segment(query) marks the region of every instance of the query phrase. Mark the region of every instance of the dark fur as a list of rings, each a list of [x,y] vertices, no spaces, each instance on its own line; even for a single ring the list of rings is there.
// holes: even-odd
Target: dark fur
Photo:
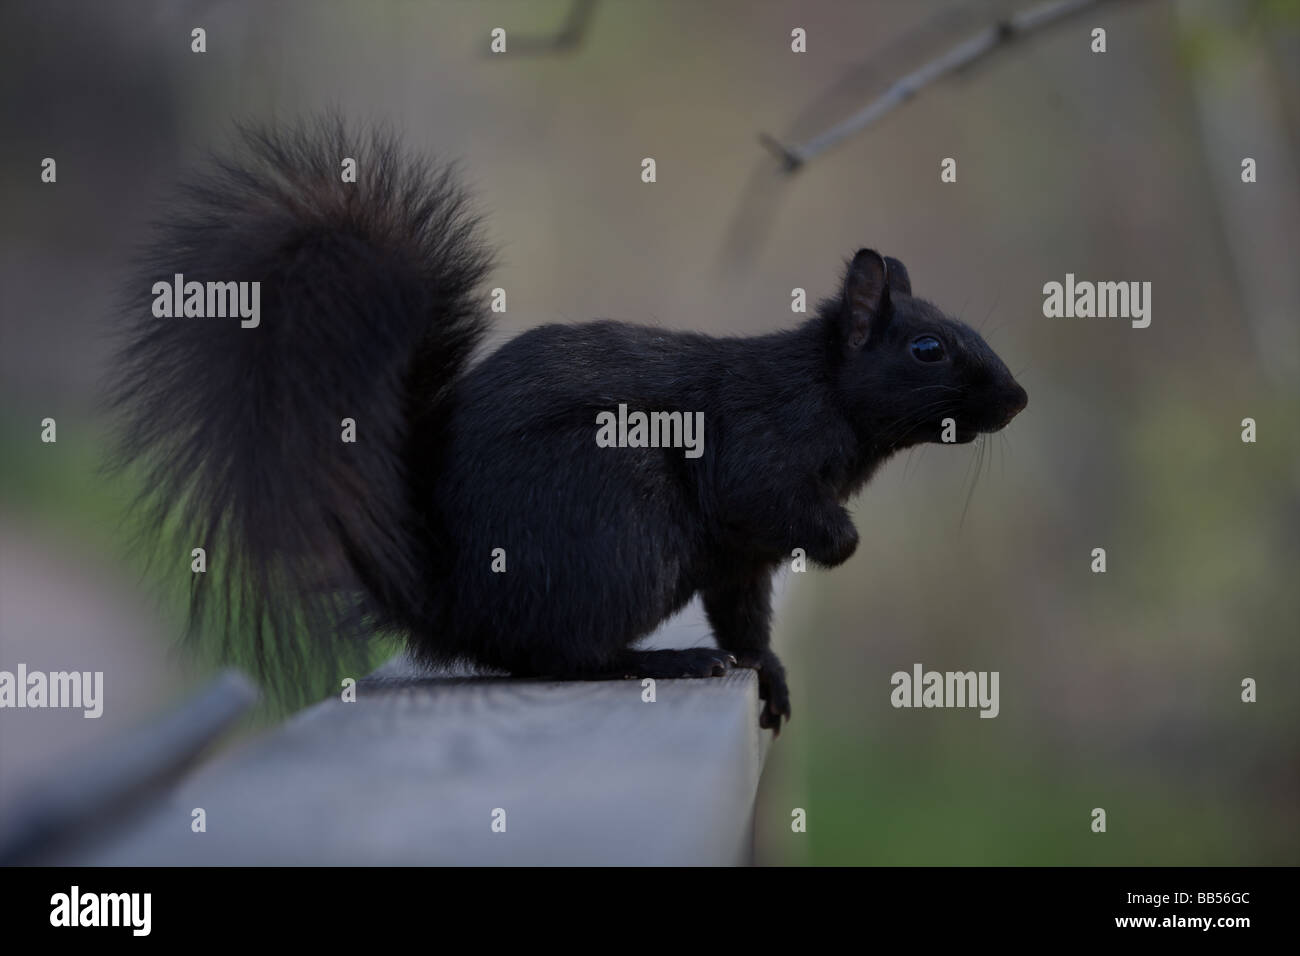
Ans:
[[[352,138],[336,123],[287,134],[245,133],[246,156],[195,187],[159,235],[140,287],[182,271],[188,279],[262,279],[262,325],[250,330],[229,319],[155,319],[141,293],[116,400],[129,415],[123,459],[150,461],[156,514],[233,565],[222,596],[233,626],[254,629],[268,657],[283,658],[297,621],[327,635],[388,627],[408,634],[411,651],[428,662],[464,660],[515,674],[566,678],[711,676],[735,661],[759,669],[764,725],[778,728],[790,710],[782,667],[769,648],[770,575],[798,547],[821,566],[838,566],[854,552],[859,537],[843,504],[896,450],[939,438],[943,417],[955,417],[960,441],[1001,427],[1025,405],[1024,393],[978,334],[915,297],[903,265],[865,250],[853,258],[842,289],[797,329],[764,336],[722,339],[611,322],[533,328],[468,369],[470,354],[486,330],[486,312],[474,292],[489,266],[464,200],[446,171],[404,160],[391,137]],[[688,460],[681,449],[597,448],[596,415],[623,402],[632,410],[704,412],[704,456]],[[630,647],[699,592],[721,649],[640,652]],[[922,333],[939,337],[948,353],[941,363],[921,363],[909,349]],[[338,162],[359,155],[359,183],[339,183]],[[358,444],[338,440],[344,416],[357,419]],[[508,572],[490,571],[492,549],[505,549]]]

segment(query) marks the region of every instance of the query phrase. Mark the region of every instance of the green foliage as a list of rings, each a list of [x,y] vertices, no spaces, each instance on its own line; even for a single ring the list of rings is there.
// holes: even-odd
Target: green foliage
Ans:
[[[228,646],[219,646],[204,630],[185,640],[189,586],[192,580],[189,554],[161,555],[156,542],[171,539],[164,529],[141,527],[129,506],[138,491],[133,475],[107,477],[102,468],[105,447],[91,423],[66,415],[58,415],[59,441],[43,445],[30,424],[0,418],[0,499],[39,528],[76,541],[77,545],[109,566],[125,567],[142,592],[155,597],[160,621],[204,673],[235,665],[253,677],[263,690],[258,722],[273,722],[311,702],[339,693],[343,677],[361,678],[399,650],[396,639],[378,639],[356,647],[339,660],[323,659],[320,654],[300,653],[304,666],[294,671],[260,656],[248,635],[234,635]],[[214,592],[220,591],[221,563],[211,560],[207,574],[213,575]],[[310,646],[310,636],[300,632],[296,640],[303,649]]]

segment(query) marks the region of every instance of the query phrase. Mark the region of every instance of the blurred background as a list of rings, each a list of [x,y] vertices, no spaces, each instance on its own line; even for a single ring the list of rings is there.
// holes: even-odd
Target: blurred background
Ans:
[[[1300,429],[1300,2],[1109,2],[942,82],[790,176],[758,142],[760,132],[799,143],[859,109],[894,81],[1025,2],[600,2],[583,34],[558,49],[523,49],[564,22],[570,2],[39,2],[22,0],[3,8],[0,271],[0,668],[103,670],[115,702],[98,721],[71,710],[0,714],[0,812],[21,782],[181,697],[214,663],[176,648],[181,606],[130,551],[123,507],[137,489],[98,470],[111,435],[97,388],[113,352],[113,302],[132,250],[175,176],[227,140],[234,119],[292,119],[326,107],[400,128],[412,146],[461,160],[502,256],[492,281],[510,294],[501,337],[544,323],[605,317],[729,335],[791,326],[791,289],[830,294],[847,255],[867,244],[905,261],[917,292],[981,329],[1031,395],[1027,412],[983,446],[932,447],[892,461],[852,505],[863,544],[843,568],[789,577],[775,639],[792,677],[794,719],[770,751],[758,808],[758,862],[825,864],[1300,864],[1300,648]],[[1001,712],[892,709],[890,675],[919,662],[927,669],[1000,671]],[[1044,318],[1042,285],[1070,272],[1082,279],[1152,282],[1152,322]],[[504,27],[517,53],[488,56],[492,28]],[[40,183],[40,161],[57,158],[58,184]],[[1089,831],[1093,807],[1107,809],[1107,835]],[[194,26],[207,29],[207,54],[189,52]],[[808,810],[808,833],[790,832],[793,807]],[[940,183],[942,158],[957,159],[957,183]],[[39,441],[43,418],[57,419],[57,444]],[[1107,29],[1107,53],[1090,52],[1092,28]],[[1258,183],[1241,183],[1242,158],[1257,160]],[[639,181],[645,156],[657,160],[657,184]],[[1258,681],[1258,703],[1240,702],[1245,677]],[[807,30],[807,53],[790,52],[793,28]],[[1258,422],[1258,443],[1241,442],[1244,417]],[[1107,549],[1107,573],[1090,572],[1095,547]]]

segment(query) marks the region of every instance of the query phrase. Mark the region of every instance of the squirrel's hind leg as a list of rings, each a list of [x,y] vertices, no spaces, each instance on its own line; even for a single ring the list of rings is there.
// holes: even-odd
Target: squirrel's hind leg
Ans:
[[[737,663],[736,657],[724,650],[704,647],[682,649],[640,650],[626,650],[619,654],[613,669],[613,676],[632,678],[652,678],[659,679],[720,677],[725,675],[729,666]]]

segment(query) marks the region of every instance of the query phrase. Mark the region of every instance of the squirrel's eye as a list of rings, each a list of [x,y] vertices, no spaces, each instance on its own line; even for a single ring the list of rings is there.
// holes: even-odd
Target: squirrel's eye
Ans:
[[[911,346],[912,354],[920,361],[929,363],[940,361],[944,356],[944,348],[938,339],[932,336],[923,336],[916,339]]]

